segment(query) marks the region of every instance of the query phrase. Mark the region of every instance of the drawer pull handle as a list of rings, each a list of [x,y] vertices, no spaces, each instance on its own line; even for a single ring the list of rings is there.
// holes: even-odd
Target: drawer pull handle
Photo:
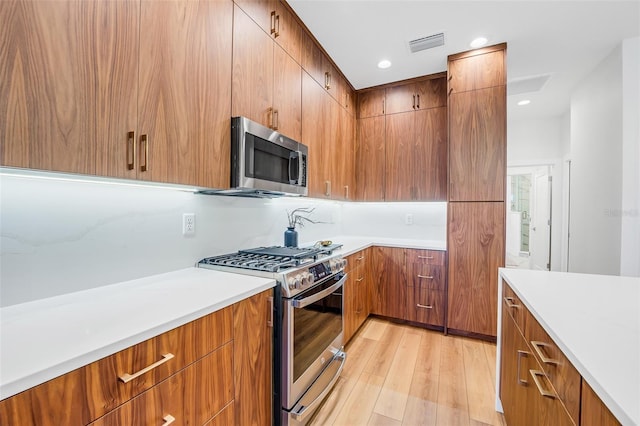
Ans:
[[[528,383],[526,379],[525,380],[521,379],[521,358],[524,357],[528,357],[530,353],[525,351],[519,350],[517,350],[517,383],[521,385],[527,385]]]
[[[417,277],[423,279],[433,279],[433,276],[426,276],[418,274]]]
[[[541,371],[537,370],[529,370],[530,373],[537,388],[542,396],[547,397],[553,399],[557,398],[556,397],[554,393],[543,389],[542,385],[540,381],[539,377],[546,377],[545,373]]]
[[[514,299],[513,297],[504,297],[504,300],[508,308],[520,308],[520,305],[513,303]]]
[[[161,425],[163,426],[167,426],[172,424],[176,419],[171,415],[169,414],[163,417],[164,423]]]
[[[560,364],[559,360],[547,357],[544,353],[542,349],[542,347],[551,347],[551,345],[544,342],[536,341],[531,341],[531,344],[536,352],[543,363],[547,364],[551,364],[558,365]]]
[[[140,171],[145,172],[149,170],[148,158],[149,156],[149,143],[148,136],[145,134],[141,136],[141,144],[143,148],[144,158],[144,164],[140,166]]]
[[[418,256],[419,259],[434,259],[434,257],[432,256]]]
[[[364,277],[362,277],[358,279],[357,278],[356,282],[360,282],[363,281]]]
[[[424,305],[417,303],[419,304],[416,304],[417,307],[427,309],[433,309],[433,306],[431,305]]]
[[[355,260],[360,261],[364,260],[364,256],[362,256],[358,258]]]
[[[162,355],[162,359],[153,364],[152,364],[145,368],[133,374],[126,373],[118,377],[123,383],[127,383],[140,376],[152,370],[168,361],[175,356],[171,353],[167,353]]]
[[[135,151],[136,153],[135,144],[135,132],[132,131],[128,132],[127,151],[127,170],[133,170],[135,166],[134,167],[135,161]]]

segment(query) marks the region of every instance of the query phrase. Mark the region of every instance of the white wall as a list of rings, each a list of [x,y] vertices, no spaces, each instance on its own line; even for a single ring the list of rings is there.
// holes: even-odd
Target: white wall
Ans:
[[[620,274],[627,276],[640,276],[640,38],[636,38],[623,41],[622,48],[622,83],[623,87],[622,146],[622,193],[621,216],[621,245]]]
[[[0,307],[138,278],[192,266],[204,257],[260,246],[283,245],[283,236],[287,223],[286,211],[298,207],[316,207],[311,218],[325,223],[310,224],[298,229],[300,245],[340,235],[377,235],[401,238],[446,239],[446,203],[416,203],[410,209],[403,203],[384,205],[376,203],[352,206],[338,202],[300,198],[284,198],[268,200],[199,195],[174,189],[106,184],[78,180],[62,181],[0,174]],[[196,237],[188,238],[182,236],[182,213],[196,213]],[[403,223],[405,211],[414,213],[414,225],[406,227]]]
[[[509,120],[507,128],[507,169],[514,167],[533,167],[543,165],[551,165],[552,189],[551,270],[558,271],[562,270],[562,221],[566,211],[563,207],[562,198],[563,173],[562,160],[564,149],[561,117],[550,117],[530,120]]]
[[[577,272],[618,275],[620,271],[621,223],[620,211],[622,199],[622,62],[621,48],[617,47],[578,86],[571,96],[571,161],[569,271]]]

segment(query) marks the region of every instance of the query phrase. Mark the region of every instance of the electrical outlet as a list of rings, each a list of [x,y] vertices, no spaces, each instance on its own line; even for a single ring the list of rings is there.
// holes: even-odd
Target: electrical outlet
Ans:
[[[413,215],[411,213],[407,213],[405,216],[405,225],[412,225],[413,223]]]
[[[193,213],[184,213],[183,216],[182,228],[182,232],[184,236],[194,236],[196,228],[195,227],[195,214]]]

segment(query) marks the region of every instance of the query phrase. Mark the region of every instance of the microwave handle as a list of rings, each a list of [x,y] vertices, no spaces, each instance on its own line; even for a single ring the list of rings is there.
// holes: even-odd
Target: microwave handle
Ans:
[[[292,151],[290,154],[289,161],[288,174],[290,184],[300,184],[302,173],[303,175],[303,155],[301,151]],[[293,159],[297,160],[297,173],[293,179],[292,177],[292,165],[294,164]]]
[[[327,296],[335,291],[343,285],[347,278],[347,274],[345,274],[339,281],[326,289],[322,291],[311,296],[307,297],[303,299],[294,299],[292,302],[293,307],[298,308],[303,308]]]

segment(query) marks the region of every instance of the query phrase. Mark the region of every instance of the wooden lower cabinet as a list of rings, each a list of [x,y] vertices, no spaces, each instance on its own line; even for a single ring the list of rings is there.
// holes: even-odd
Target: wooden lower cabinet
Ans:
[[[406,277],[405,249],[401,248],[385,247],[374,247],[372,258],[372,277],[374,277],[371,288],[371,313],[392,318],[402,319],[406,319],[406,294],[407,290]]]
[[[365,321],[369,314],[370,307],[369,300],[369,287],[370,277],[368,263],[368,257],[369,250],[363,250],[347,257],[347,271],[348,277],[343,290],[344,299],[343,306],[344,343],[346,344]]]
[[[618,421],[591,388],[583,378],[582,380],[581,403],[581,411],[580,426],[617,426],[621,424]]]
[[[176,419],[176,424],[201,425],[222,414],[221,419],[210,424],[271,424],[272,330],[268,324],[270,318],[272,289],[259,294],[92,363],[13,396],[0,401],[0,425],[72,426],[92,424],[99,425],[125,425],[162,424],[171,416]],[[158,365],[142,374],[135,374],[154,364]],[[223,414],[232,401],[235,407]],[[226,420],[230,415],[236,418],[230,422]]]

